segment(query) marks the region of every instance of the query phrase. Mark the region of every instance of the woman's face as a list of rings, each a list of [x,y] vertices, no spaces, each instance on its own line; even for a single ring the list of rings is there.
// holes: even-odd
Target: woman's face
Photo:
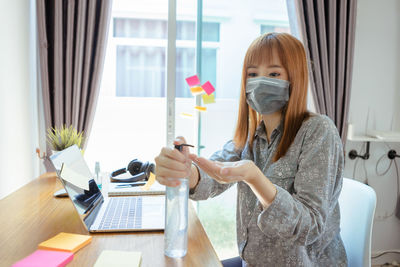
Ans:
[[[260,76],[266,76],[264,77],[279,79],[288,81],[288,75],[286,70],[282,65],[281,61],[275,48],[272,52],[272,56],[271,61],[270,59],[268,63],[264,63],[259,65],[250,65],[247,69],[247,78],[252,78]]]

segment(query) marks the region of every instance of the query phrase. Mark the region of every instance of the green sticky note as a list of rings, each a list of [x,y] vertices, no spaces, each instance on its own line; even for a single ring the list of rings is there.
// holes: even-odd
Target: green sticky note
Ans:
[[[124,251],[110,250],[103,250],[96,262],[94,266],[95,267],[108,267],[113,266],[126,267],[130,266],[131,267],[137,267],[141,265],[141,252]]]
[[[215,103],[215,96],[214,94],[206,95],[208,94],[203,94],[202,96],[203,102],[204,104],[208,104]]]

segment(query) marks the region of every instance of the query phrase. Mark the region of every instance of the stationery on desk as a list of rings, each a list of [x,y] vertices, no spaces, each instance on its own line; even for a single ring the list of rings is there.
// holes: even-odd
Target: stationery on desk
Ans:
[[[62,232],[52,238],[45,241],[39,244],[38,248],[41,249],[61,251],[71,252],[74,253],[85,246],[91,242],[92,238],[91,236],[85,235],[65,233]]]
[[[74,254],[70,252],[53,251],[43,250],[37,250],[28,256],[12,265],[12,267],[30,267],[34,266],[49,267],[53,267],[55,266],[62,267],[66,265],[73,260]]]
[[[128,196],[151,195],[165,195],[165,186],[158,183],[155,179],[155,174],[151,173],[148,181],[146,182],[123,183],[109,183],[108,196],[119,196],[124,195]]]
[[[137,267],[141,265],[141,252],[124,251],[108,250],[104,250],[100,255],[95,264],[94,267],[100,267],[119,266],[123,267],[124,266]]]
[[[74,258],[74,254],[79,250],[91,242],[92,237],[87,235],[74,234],[61,232],[57,235],[43,242],[38,245],[38,250],[21,260],[15,263],[12,267],[26,267],[30,266],[53,267],[55,266],[62,267],[69,263]]]

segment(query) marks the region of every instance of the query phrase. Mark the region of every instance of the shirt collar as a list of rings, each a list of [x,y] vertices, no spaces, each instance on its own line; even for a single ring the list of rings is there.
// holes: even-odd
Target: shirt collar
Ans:
[[[260,137],[266,140],[267,140],[267,134],[265,129],[265,125],[263,120],[261,120],[255,132],[255,137],[259,136]],[[282,118],[279,124],[273,131],[271,135],[271,142],[280,134],[283,132],[283,128],[284,118],[282,115]]]

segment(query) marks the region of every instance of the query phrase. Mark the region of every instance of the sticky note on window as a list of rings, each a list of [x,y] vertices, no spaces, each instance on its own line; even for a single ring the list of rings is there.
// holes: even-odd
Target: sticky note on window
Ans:
[[[92,238],[92,236],[67,233],[62,232],[50,239],[39,244],[38,248],[48,250],[65,251],[74,253],[85,246],[91,242]]]
[[[199,86],[195,86],[197,87],[192,87],[190,88],[192,95],[198,95],[202,93],[203,92],[203,88]]]
[[[125,251],[108,250],[104,250],[100,255],[95,264],[94,267],[99,267],[120,266],[130,266],[135,267],[140,266],[141,262],[141,252]]]
[[[54,266],[58,266],[62,267],[67,265],[74,258],[74,254],[70,252],[53,251],[45,250],[36,250],[35,252],[23,259],[15,263],[12,267],[17,267],[38,266],[47,267]]]
[[[204,112],[208,109],[205,107],[199,106],[195,106],[195,110],[196,109],[200,111]]]
[[[181,115],[181,117],[191,119],[195,118],[194,117],[194,115],[190,113],[185,113],[183,112],[179,115]]]
[[[87,177],[71,169],[70,167],[63,163],[62,166],[60,174],[61,178],[82,189],[89,190],[89,185],[90,177]]]
[[[189,86],[190,87],[194,87],[198,85],[200,85],[200,81],[197,75],[196,75],[189,77],[185,79]]]
[[[206,104],[210,104],[215,103],[215,94],[209,94],[211,95],[204,94],[202,95],[203,103]]]
[[[215,90],[215,89],[212,84],[208,81],[202,85],[203,90],[209,95],[213,93]]]

